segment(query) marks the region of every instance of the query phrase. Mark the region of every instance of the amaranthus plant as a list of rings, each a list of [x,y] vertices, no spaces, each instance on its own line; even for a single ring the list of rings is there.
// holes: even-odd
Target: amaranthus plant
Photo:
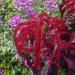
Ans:
[[[26,60],[26,63],[24,65],[31,69],[33,73],[33,75],[57,75],[58,71],[63,68],[65,69],[66,75],[75,75],[75,62],[74,64],[75,60],[75,30],[74,26],[75,24],[74,20],[75,22],[75,17],[73,17],[73,15],[75,12],[75,0],[62,0],[62,2],[59,6],[59,11],[60,9],[61,18],[60,16],[58,17],[53,17],[47,14],[47,12],[41,12],[40,14],[33,17],[28,18],[27,21],[22,22],[17,24],[15,28],[13,30],[13,37],[16,48],[19,56],[23,56],[23,61],[25,62]],[[48,66],[47,67],[48,70],[43,74],[44,71],[42,71],[44,67],[44,66]]]

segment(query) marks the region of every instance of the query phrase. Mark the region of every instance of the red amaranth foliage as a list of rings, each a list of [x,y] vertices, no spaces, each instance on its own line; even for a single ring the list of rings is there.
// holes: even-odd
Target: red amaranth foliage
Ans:
[[[62,2],[60,6],[60,10],[62,13],[67,12],[66,15],[67,16],[71,16],[74,12],[75,14],[75,0],[62,0]]]
[[[57,17],[54,18],[49,16],[47,13],[44,12],[35,17],[28,19],[28,21],[21,23],[16,26],[14,30],[14,40],[17,51],[19,55],[21,55],[23,50],[27,56],[30,52],[32,55],[32,61],[33,59],[31,67],[35,67],[38,68],[40,67],[43,60],[43,59],[41,58],[46,57],[46,62],[52,62],[58,60],[59,60],[59,58],[61,54],[61,49],[64,48],[69,48],[71,44],[69,40],[69,42],[66,41],[66,38],[67,32],[63,31],[65,30],[65,24],[63,20]],[[61,39],[60,35],[61,37],[63,34],[64,38]],[[30,41],[30,45],[32,46],[28,46],[27,45],[29,45],[29,41]],[[70,37],[73,38],[74,38],[74,36]],[[24,45],[25,45],[27,46],[25,48]],[[25,57],[28,59],[28,56]]]
[[[68,65],[71,59],[72,62],[72,58],[74,61],[75,57],[75,30],[73,29],[75,24],[74,22],[74,18],[71,22],[73,22],[69,25],[69,24],[66,25],[65,21],[59,17],[53,17],[49,16],[46,12],[43,12],[41,13],[37,16],[33,17],[30,17],[27,21],[20,23],[14,28],[13,35],[14,41],[17,51],[20,56],[22,56],[22,52],[24,53],[24,57],[27,61],[27,63],[32,70],[37,73],[36,71],[41,69],[42,66],[46,64],[52,65],[53,63],[55,66],[59,66],[55,69],[62,67],[60,66],[63,66],[64,62],[63,62],[65,59]],[[60,4],[60,8],[61,16],[67,19],[66,21],[67,21],[70,15],[71,17],[72,15],[75,11],[75,1],[73,0],[63,0],[61,6]],[[69,29],[68,31],[69,27],[70,26],[72,30],[71,31],[69,34],[69,30],[70,31]],[[63,15],[66,11],[66,15],[65,16]],[[48,72],[49,75],[53,75],[51,74]],[[69,64],[68,67],[69,69]],[[68,17],[66,17],[67,15]],[[50,66],[49,68],[51,68]]]

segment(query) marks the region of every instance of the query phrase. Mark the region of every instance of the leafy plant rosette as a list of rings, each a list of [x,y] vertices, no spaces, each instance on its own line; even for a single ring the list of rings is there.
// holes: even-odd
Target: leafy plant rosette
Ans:
[[[62,0],[62,2],[59,6],[61,17],[53,17],[47,14],[47,12],[43,12],[38,15],[37,15],[33,17],[28,18],[27,21],[26,21],[19,23],[14,27],[13,32],[13,37],[15,46],[17,50],[18,56],[22,57],[23,58],[23,62],[25,66],[31,69],[33,73],[33,75],[57,75],[57,73],[60,69],[64,68],[67,75],[74,75],[75,73],[75,62],[74,64],[75,60],[75,25],[74,27],[75,22],[73,21],[75,21],[75,17],[73,15],[75,12],[75,1],[73,0]],[[47,72],[46,72],[43,74],[44,71],[42,71],[44,67],[44,66],[48,66]]]

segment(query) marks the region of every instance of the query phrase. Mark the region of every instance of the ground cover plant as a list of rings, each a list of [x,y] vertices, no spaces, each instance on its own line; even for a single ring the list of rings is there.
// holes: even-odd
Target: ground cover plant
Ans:
[[[0,11],[0,75],[75,75],[75,25],[75,1],[73,0],[34,0],[1,0],[0,3],[1,6]]]

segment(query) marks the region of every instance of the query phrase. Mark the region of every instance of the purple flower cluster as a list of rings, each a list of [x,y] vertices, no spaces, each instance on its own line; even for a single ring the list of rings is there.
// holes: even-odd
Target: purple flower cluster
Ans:
[[[31,7],[31,6],[33,2],[32,0],[13,0],[13,1],[15,4],[17,9],[20,10],[18,9],[23,9],[25,11],[25,15],[29,16],[28,17],[32,16],[36,16],[34,15],[36,14],[34,9],[32,8]]]
[[[23,9],[27,8],[32,5],[32,0],[13,0],[13,1],[15,4],[17,9]]]
[[[32,8],[30,8],[26,10],[25,13],[28,17],[31,17],[36,15],[36,11]]]
[[[11,16],[8,20],[8,25],[12,27],[16,26],[16,24],[20,21],[21,17],[21,16],[17,14],[18,15]]]
[[[0,67],[0,75],[4,74],[3,73],[3,71]]]
[[[0,20],[0,25],[3,23],[1,19]]]
[[[44,7],[45,7],[52,10],[53,9],[57,8],[57,4],[55,0],[45,0],[44,3]]]
[[[0,17],[0,25],[3,23],[1,14]]]

